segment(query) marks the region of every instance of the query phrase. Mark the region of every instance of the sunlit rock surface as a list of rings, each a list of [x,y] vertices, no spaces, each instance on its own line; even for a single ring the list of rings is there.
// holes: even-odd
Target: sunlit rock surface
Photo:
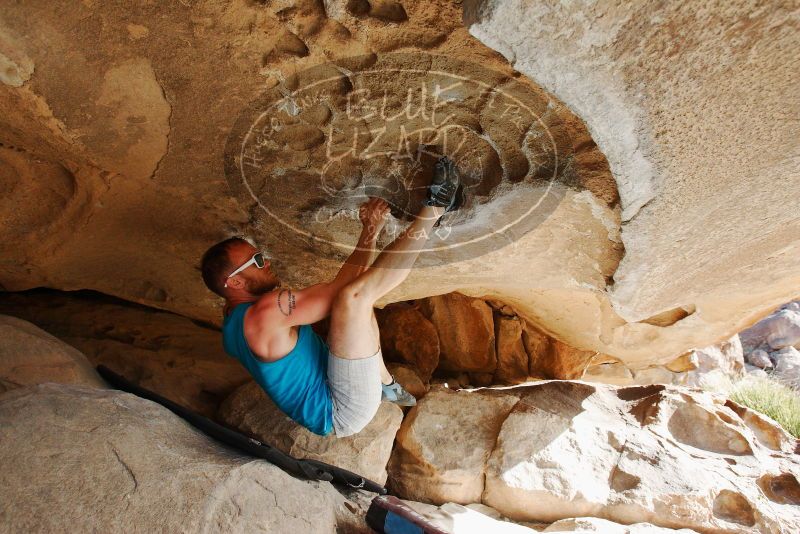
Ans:
[[[678,387],[652,386],[618,387],[569,381],[548,381],[533,385],[508,388],[453,391],[445,388],[432,389],[404,419],[389,467],[391,485],[402,497],[427,502],[485,503],[513,520],[552,522],[578,516],[602,517],[621,523],[649,522],[657,526],[719,532],[785,532],[800,529],[797,506],[800,502],[800,463],[795,452],[796,440],[773,422],[722,397]]]

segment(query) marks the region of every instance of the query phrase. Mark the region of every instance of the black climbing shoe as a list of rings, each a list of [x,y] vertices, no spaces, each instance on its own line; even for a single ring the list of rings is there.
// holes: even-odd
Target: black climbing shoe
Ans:
[[[445,213],[457,210],[463,203],[463,188],[459,171],[454,162],[444,155],[435,164],[433,179],[428,187],[428,196],[424,204],[428,206],[445,207]]]

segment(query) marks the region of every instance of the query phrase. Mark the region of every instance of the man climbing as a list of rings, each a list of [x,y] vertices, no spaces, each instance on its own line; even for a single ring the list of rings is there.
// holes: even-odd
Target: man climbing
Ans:
[[[263,255],[247,241],[232,237],[213,246],[202,257],[202,276],[208,288],[226,299],[223,335],[224,350],[240,361],[281,410],[294,420],[316,434],[343,437],[357,433],[372,420],[382,399],[402,405],[415,405],[415,399],[398,384],[387,370],[382,359],[378,326],[374,313],[374,303],[405,280],[435,224],[444,213],[459,208],[462,198],[458,170],[452,161],[445,157],[437,161],[424,205],[413,221],[370,265],[377,238],[390,211],[384,199],[372,198],[361,206],[359,217],[363,227],[357,246],[333,280],[296,291],[282,287]],[[327,345],[309,325],[331,315]]]

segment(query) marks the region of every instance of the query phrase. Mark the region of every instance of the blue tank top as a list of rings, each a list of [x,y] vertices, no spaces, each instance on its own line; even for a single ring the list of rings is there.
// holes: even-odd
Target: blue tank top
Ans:
[[[317,435],[328,435],[332,429],[332,404],[330,391],[327,380],[327,367],[328,347],[309,325],[300,325],[296,345],[289,354],[273,362],[261,362],[253,353],[247,343],[244,333],[244,314],[253,303],[238,304],[224,320],[222,329],[224,350],[229,354],[238,359],[272,400],[278,408],[295,421]]]

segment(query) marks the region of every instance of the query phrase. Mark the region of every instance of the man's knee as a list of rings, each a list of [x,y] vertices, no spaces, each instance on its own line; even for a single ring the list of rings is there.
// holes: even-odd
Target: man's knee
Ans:
[[[373,308],[374,300],[358,280],[344,286],[337,294],[333,301],[332,305],[334,309],[354,309]]]

